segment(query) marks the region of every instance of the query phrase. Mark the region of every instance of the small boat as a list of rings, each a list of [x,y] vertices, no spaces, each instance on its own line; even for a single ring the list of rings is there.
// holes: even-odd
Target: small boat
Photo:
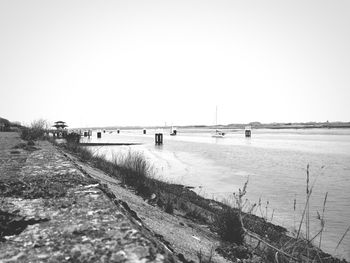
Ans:
[[[214,134],[212,134],[212,137],[219,138],[223,138],[225,135],[225,133],[217,129],[216,129]],[[217,127],[217,106],[216,109],[216,122],[215,126]]]
[[[212,134],[212,137],[219,138],[223,138],[225,135],[225,133],[219,130],[216,130],[214,134]]]
[[[170,131],[170,135],[173,136],[177,135],[177,128],[172,126]]]

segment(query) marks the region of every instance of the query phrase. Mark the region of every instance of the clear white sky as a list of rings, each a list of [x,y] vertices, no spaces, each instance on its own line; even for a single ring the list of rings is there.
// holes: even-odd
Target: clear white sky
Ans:
[[[283,1],[213,0],[105,1],[56,1],[0,0],[0,116],[10,120],[28,123],[41,117],[50,121],[65,120],[70,127],[89,126],[126,125],[201,124],[214,124],[216,104],[219,109],[219,123],[274,122],[317,121],[350,121],[350,1],[296,0]]]

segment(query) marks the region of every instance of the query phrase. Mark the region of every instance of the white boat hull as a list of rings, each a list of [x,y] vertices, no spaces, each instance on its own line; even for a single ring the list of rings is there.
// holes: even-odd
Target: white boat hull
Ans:
[[[225,136],[220,134],[219,134],[216,134],[212,135],[212,137],[217,138],[222,138]]]

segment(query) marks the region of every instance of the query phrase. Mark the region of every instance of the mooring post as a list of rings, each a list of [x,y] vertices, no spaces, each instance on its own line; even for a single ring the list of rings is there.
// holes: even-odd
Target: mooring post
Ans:
[[[117,134],[121,133],[120,132],[119,128],[117,131]]]
[[[156,145],[160,145],[163,144],[163,134],[161,133],[156,133],[155,136],[155,143]]]
[[[97,138],[101,138],[101,132],[97,132]]]
[[[247,137],[247,138],[251,137],[251,126],[246,126],[245,129],[245,137]]]
[[[143,129],[143,134],[146,134],[146,129]]]

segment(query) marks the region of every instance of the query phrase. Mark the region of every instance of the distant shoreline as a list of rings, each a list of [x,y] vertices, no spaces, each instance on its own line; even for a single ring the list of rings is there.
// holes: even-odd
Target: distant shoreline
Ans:
[[[213,125],[183,125],[185,126],[178,125],[176,129],[237,129],[245,129],[246,126],[251,126],[252,129],[333,129],[346,128],[350,128],[350,122],[335,122],[333,123],[290,123],[262,124],[258,123],[240,124],[218,125],[217,126]],[[128,129],[132,130],[143,129],[156,129],[160,128],[165,129],[171,129],[172,126],[113,126],[106,127],[95,127],[73,128],[74,130],[80,129],[84,130],[85,129],[94,129],[107,130]]]
[[[302,125],[288,125],[274,126],[266,125],[256,126],[252,126],[252,128],[257,129],[316,129],[320,128],[325,129],[331,129],[346,128],[350,128],[350,124],[346,124],[342,125]]]

